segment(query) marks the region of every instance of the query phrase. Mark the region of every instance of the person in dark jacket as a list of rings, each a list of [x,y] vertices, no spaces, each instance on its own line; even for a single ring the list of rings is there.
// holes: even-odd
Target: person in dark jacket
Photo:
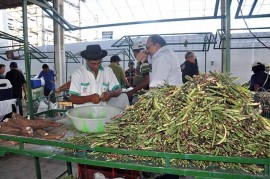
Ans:
[[[7,78],[10,82],[12,86],[12,97],[17,99],[17,101],[19,105],[19,113],[22,117],[23,116],[22,101],[22,90],[24,91],[25,97],[25,101],[26,99],[26,81],[22,72],[18,70],[18,67],[16,62],[11,62],[10,65],[10,71],[6,73],[6,80]]]
[[[252,91],[257,91],[261,88],[264,88],[266,90],[270,89],[270,79],[269,75],[264,71],[266,70],[265,65],[260,62],[254,62],[252,66],[252,70],[254,74],[251,76],[250,85],[249,89]]]
[[[192,52],[190,51],[186,53],[185,56],[186,61],[179,67],[181,67],[182,75],[182,79],[183,83],[186,83],[188,80],[187,81],[186,76],[193,77],[195,75],[199,75],[199,73],[197,61],[195,54]]]

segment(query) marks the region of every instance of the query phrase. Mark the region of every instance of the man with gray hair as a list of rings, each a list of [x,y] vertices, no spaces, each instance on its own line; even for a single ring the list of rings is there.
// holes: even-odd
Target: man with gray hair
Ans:
[[[194,75],[198,75],[199,73],[197,62],[197,61],[196,57],[194,53],[190,51],[188,51],[185,55],[185,57],[186,61],[181,65],[182,77],[183,84],[184,82],[185,84],[188,80],[187,81],[186,76],[193,77]]]
[[[164,84],[179,86],[181,83],[181,78],[180,61],[174,51],[169,48],[166,44],[166,41],[159,35],[151,35],[148,39],[146,43],[146,47],[147,51],[140,52],[136,58],[138,60],[142,62],[143,64],[146,59],[147,59],[149,64],[151,64],[150,79],[149,87],[163,86]]]

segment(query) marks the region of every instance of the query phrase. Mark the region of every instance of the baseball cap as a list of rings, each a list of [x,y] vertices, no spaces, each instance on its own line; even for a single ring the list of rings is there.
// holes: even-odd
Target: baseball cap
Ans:
[[[137,50],[144,49],[144,46],[142,42],[140,41],[135,43],[134,43],[132,47],[133,50]]]
[[[261,65],[264,66],[264,64],[260,62],[256,61],[252,64],[252,67],[261,66]]]
[[[10,68],[18,68],[17,63],[15,62],[11,62],[10,64]]]

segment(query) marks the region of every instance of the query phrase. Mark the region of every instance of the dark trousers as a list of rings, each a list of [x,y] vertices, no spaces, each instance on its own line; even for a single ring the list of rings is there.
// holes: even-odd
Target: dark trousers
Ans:
[[[22,99],[18,99],[19,113],[22,117],[23,115],[23,110],[22,103]]]
[[[12,105],[12,111],[16,113],[19,113],[22,117],[23,115],[23,110],[22,103],[22,99],[18,99],[17,97],[17,101],[16,104],[18,105],[19,109],[19,110],[18,112],[15,105]]]
[[[44,96],[48,98],[47,99],[50,97],[50,101],[54,103],[56,102],[55,95],[55,93],[53,93],[55,92],[51,93],[51,96],[50,93],[52,90],[47,88],[44,88]]]

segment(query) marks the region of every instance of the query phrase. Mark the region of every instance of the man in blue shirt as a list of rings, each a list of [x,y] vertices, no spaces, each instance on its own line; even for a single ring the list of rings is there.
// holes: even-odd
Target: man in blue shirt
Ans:
[[[43,64],[42,69],[43,69],[40,73],[38,77],[39,78],[43,77],[45,81],[44,90],[44,96],[48,97],[50,93],[50,92],[55,90],[55,75],[53,70],[49,69],[49,66],[47,64]]]

